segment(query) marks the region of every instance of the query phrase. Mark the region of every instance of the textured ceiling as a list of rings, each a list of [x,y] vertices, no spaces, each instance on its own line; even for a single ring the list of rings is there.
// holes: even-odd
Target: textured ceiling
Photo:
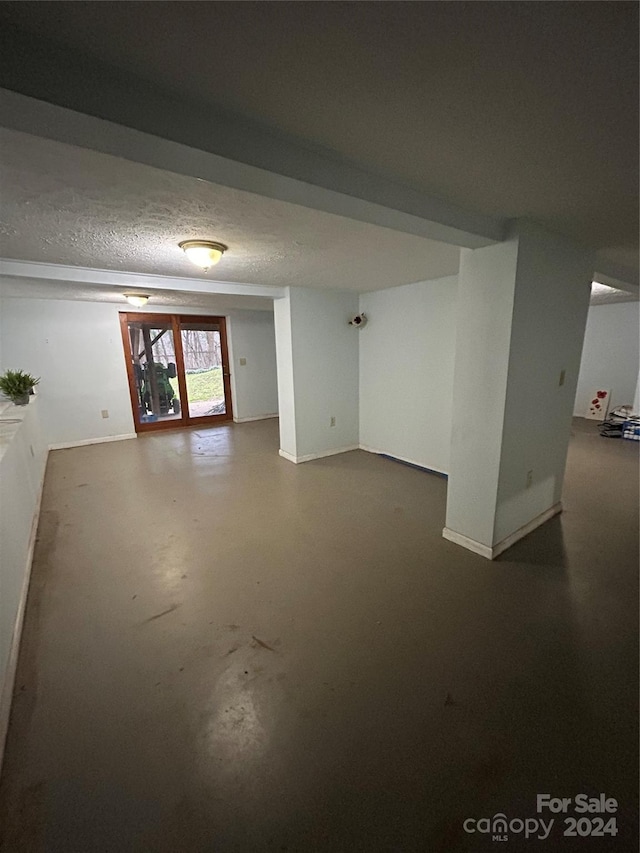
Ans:
[[[457,273],[460,250],[451,246],[175,174],[100,153],[12,131],[0,130],[0,257],[115,270],[268,285],[297,285],[368,291]],[[211,238],[229,245],[229,250],[210,274],[199,273],[177,246],[181,239]]]
[[[67,94],[39,55],[37,38],[57,44],[68,64],[86,56],[91,73],[85,87],[93,94],[95,114],[100,114],[101,77],[111,68],[128,77],[130,102],[123,110],[134,123],[136,80],[190,102],[206,117],[207,109],[223,108],[343,161],[472,210],[501,217],[529,216],[556,231],[584,240],[610,260],[638,267],[638,4],[630,2],[567,3],[498,2],[352,3],[205,2],[183,3],[5,2],[0,5],[0,18],[30,34],[31,42],[17,54],[9,87],[21,87],[28,76],[55,102]],[[19,29],[7,34],[7,52],[18,41]]]

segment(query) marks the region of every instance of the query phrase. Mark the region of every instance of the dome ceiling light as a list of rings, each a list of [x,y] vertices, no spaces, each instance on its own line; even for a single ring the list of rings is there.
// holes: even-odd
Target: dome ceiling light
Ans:
[[[189,240],[179,243],[179,247],[183,249],[189,260],[197,266],[206,271],[211,267],[217,264],[228,247],[221,243],[215,241],[197,240]]]
[[[150,296],[146,294],[136,293],[124,293],[123,295],[130,304],[134,306],[139,308],[144,307],[149,300]]]

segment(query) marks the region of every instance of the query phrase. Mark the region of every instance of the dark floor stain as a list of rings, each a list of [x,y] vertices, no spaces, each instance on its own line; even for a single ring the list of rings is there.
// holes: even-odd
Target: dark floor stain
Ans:
[[[77,488],[84,487],[88,486],[90,484],[86,483],[81,483],[77,485]]]
[[[36,540],[41,550],[39,556],[43,555],[54,546],[60,524],[59,512],[52,510],[44,510],[40,516]]]
[[[239,647],[235,646],[228,650],[225,656],[228,656],[232,654],[239,649],[237,648]]]
[[[176,610],[180,605],[174,604],[167,609],[144,620],[142,624],[145,624],[160,618]]]
[[[254,635],[252,635],[252,638],[258,646],[270,651],[275,652],[275,649],[271,646],[258,638]]]

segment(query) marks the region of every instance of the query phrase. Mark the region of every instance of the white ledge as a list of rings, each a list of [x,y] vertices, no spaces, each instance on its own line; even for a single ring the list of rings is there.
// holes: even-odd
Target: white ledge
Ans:
[[[0,460],[2,459],[11,443],[21,427],[31,405],[35,405],[36,395],[31,395],[29,404],[22,406],[16,406],[8,400],[0,400]]]

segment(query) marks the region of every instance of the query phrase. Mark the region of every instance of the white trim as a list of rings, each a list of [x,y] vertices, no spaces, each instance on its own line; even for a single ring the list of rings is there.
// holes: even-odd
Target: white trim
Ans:
[[[243,418],[238,418],[234,417],[234,423],[242,423],[261,420],[266,419],[278,418],[278,413],[272,413],[270,414],[265,414],[254,416],[247,417]]]
[[[297,457],[292,455],[281,449],[279,450],[279,454],[284,458],[296,464],[302,463],[310,461],[360,449],[358,445],[352,445],[350,446],[324,451],[319,453],[309,454]]]
[[[8,659],[4,674],[4,679],[0,696],[0,771],[2,766],[11,710],[19,652],[29,587],[41,506],[49,451],[45,449],[45,458],[33,515],[27,551],[25,572],[16,614]]]
[[[492,550],[490,547],[450,529],[445,527],[442,532],[443,538],[448,540],[488,559],[493,559]]]
[[[499,542],[491,547],[463,535],[457,532],[445,527],[442,534],[444,538],[478,554],[490,560],[494,559],[524,537],[556,515],[562,512],[562,503],[558,502]]]
[[[505,538],[500,542],[493,546],[493,558],[502,553],[518,541],[556,515],[562,512],[562,502],[558,502],[546,510]]]
[[[198,279],[157,274],[140,273],[39,262],[24,261],[0,257],[0,276],[21,277],[97,285],[128,287],[177,290],[182,292],[227,295],[256,296],[275,299],[283,296],[283,287],[240,282],[229,282],[211,279]]]
[[[70,442],[57,443],[49,446],[49,450],[58,450],[90,445],[117,441],[137,438],[137,433],[130,433],[111,436],[107,436]]]
[[[449,477],[448,472],[434,466],[428,466],[420,462],[385,451],[361,444],[360,444],[358,449],[371,453],[387,457],[394,460],[412,465],[426,472],[431,472]]]

